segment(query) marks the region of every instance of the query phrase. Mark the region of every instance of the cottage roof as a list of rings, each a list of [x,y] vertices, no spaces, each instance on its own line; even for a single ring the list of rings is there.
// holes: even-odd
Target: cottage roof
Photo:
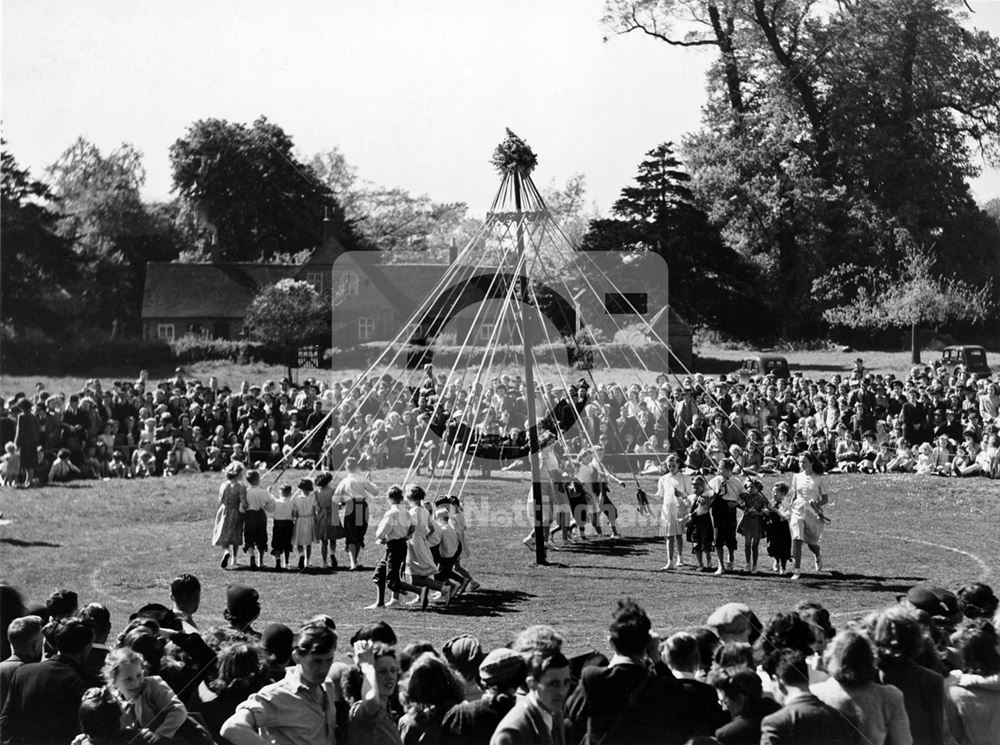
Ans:
[[[243,318],[250,303],[260,289],[284,278],[295,276],[303,267],[297,265],[238,263],[182,263],[148,262],[146,268],[142,313],[142,318]]]

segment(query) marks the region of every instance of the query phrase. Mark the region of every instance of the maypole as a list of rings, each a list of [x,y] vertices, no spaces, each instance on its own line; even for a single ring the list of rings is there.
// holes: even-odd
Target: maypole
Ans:
[[[537,565],[546,565],[546,534],[548,526],[544,524],[544,512],[539,457],[539,442],[535,401],[535,388],[530,341],[525,320],[524,305],[528,302],[529,292],[527,270],[522,268],[525,273],[515,279],[521,283],[517,317],[521,330],[528,436],[528,454],[532,483],[531,488],[534,518],[535,559]],[[525,217],[522,199],[522,179],[529,177],[538,159],[526,142],[507,128],[507,137],[495,150],[492,160],[493,164],[513,188],[514,210],[516,217],[516,237],[518,266],[527,267],[525,259],[524,222]],[[498,198],[505,190],[502,183]]]
[[[534,509],[535,556],[537,565],[543,565],[547,563],[545,546],[547,526],[543,524],[544,514],[539,456],[538,457],[539,443],[535,402],[535,387],[530,342],[525,321],[524,306],[528,299],[528,287],[529,277],[523,275],[518,279],[523,282],[518,310],[518,316],[521,326],[522,348],[524,363],[524,375],[528,423],[529,449],[529,459],[532,482],[532,498]],[[513,178],[514,188],[515,210],[518,214],[517,233],[518,260],[521,266],[526,267],[524,259],[525,246],[523,232],[521,193],[521,178],[519,173],[515,173]]]

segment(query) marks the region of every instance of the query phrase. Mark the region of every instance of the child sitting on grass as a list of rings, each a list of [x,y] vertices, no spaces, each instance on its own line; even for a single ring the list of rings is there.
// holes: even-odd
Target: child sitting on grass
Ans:
[[[71,462],[70,457],[71,453],[69,449],[65,448],[61,448],[57,453],[57,457],[49,470],[48,479],[50,483],[65,483],[82,476],[81,471]]]
[[[909,445],[905,439],[899,438],[896,442],[896,454],[886,465],[886,470],[891,473],[912,473],[915,469],[915,461],[912,455]]]
[[[20,465],[20,453],[14,442],[8,442],[5,446],[5,451],[2,457],[0,457],[0,485],[7,486],[16,486],[19,480],[21,468]]]

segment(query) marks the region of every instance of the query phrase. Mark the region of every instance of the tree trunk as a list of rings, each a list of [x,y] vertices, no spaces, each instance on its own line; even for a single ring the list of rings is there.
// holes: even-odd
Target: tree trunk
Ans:
[[[921,364],[920,353],[920,347],[918,343],[917,332],[917,323],[911,323],[911,364]]]

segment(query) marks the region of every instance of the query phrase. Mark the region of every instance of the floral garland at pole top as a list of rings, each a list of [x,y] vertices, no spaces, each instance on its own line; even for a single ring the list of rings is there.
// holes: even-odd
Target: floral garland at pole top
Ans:
[[[496,148],[490,161],[500,174],[505,176],[517,172],[524,178],[530,175],[537,164],[537,156],[526,142],[508,128],[506,128],[507,136]]]

